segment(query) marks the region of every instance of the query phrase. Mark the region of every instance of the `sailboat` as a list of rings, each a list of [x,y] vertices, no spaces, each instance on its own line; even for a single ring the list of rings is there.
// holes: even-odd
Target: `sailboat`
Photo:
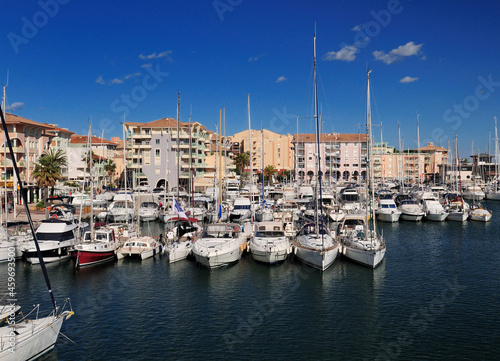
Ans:
[[[386,247],[384,241],[377,235],[373,201],[374,199],[374,178],[373,174],[371,116],[370,99],[370,79],[369,75],[372,69],[367,69],[367,143],[368,187],[368,205],[366,208],[366,215],[347,215],[339,228],[342,247],[342,254],[346,257],[354,261],[370,267],[375,268],[384,258],[386,251]]]
[[[494,142],[495,146],[495,175],[492,182],[487,189],[486,196],[486,200],[500,200],[500,176],[499,178],[500,170],[500,156],[499,143],[497,127],[497,120],[495,116],[495,138]]]
[[[7,144],[8,145],[23,202],[35,244],[40,264],[51,299],[53,307],[53,311],[47,317],[38,317],[39,309],[39,304],[26,316],[10,319],[7,325],[0,327],[0,360],[5,361],[31,360],[40,357],[53,349],[58,338],[63,322],[73,315],[73,310],[65,310],[66,305],[70,302],[65,302],[63,306],[57,306],[55,300],[48,275],[42,255],[28,205],[27,199],[18,169],[16,160],[2,108],[0,106],[0,114]],[[15,290],[11,290],[9,296],[12,300],[16,298]],[[35,318],[27,318],[32,314]]]
[[[302,227],[293,243],[295,255],[303,262],[322,271],[328,269],[334,262],[338,255],[339,249],[339,244],[331,235],[329,231],[323,222],[322,201],[322,178],[320,152],[319,148],[320,140],[320,133],[318,113],[317,84],[316,53],[316,33],[314,39],[313,51],[314,67],[314,99],[316,131],[317,163],[317,170],[318,182],[315,188],[316,192],[319,190],[319,197],[316,197],[315,208],[315,217],[314,222],[308,222]]]

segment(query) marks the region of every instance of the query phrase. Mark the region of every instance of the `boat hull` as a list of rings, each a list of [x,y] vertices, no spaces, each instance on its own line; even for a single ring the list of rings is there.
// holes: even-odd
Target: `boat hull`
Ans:
[[[206,267],[211,268],[217,268],[227,266],[238,261],[242,255],[242,251],[240,246],[236,247],[222,253],[218,252],[211,252],[207,254],[200,254],[193,251],[197,262]]]
[[[70,245],[64,246],[60,245],[50,248],[42,247],[41,252],[42,257],[45,263],[49,263],[61,261],[70,258],[71,252],[73,246],[68,246]],[[32,264],[40,264],[40,263],[36,249],[31,248],[24,251],[23,256],[26,261]]]
[[[490,200],[495,200],[500,201],[500,193],[498,192],[496,193],[487,193],[486,192],[485,199]]]
[[[111,261],[115,260],[115,253],[113,250],[109,251],[95,251],[77,250],[72,253],[72,257],[76,259],[76,266],[81,267],[93,265]]]
[[[334,262],[338,255],[339,248],[340,247],[336,246],[324,251],[322,250],[315,250],[295,245],[295,255],[304,263],[319,270],[324,271],[330,267]]]
[[[0,360],[5,361],[32,360],[36,359],[47,353],[53,349],[57,340],[62,324],[67,314],[66,312],[56,317],[51,316],[25,322],[26,327],[17,329],[20,334],[16,336],[15,347],[15,352],[11,352],[9,348],[5,348],[0,351]],[[2,340],[9,339],[10,327],[1,327],[0,332]]]
[[[377,215],[377,220],[379,221],[393,223],[398,222],[401,215],[401,212],[394,212],[388,213],[382,212],[378,212]]]
[[[425,219],[429,221],[441,222],[446,220],[445,219],[449,216],[449,213],[444,212],[441,212],[437,213],[428,213],[425,215]]]
[[[169,262],[170,263],[172,263],[186,259],[192,252],[192,245],[193,245],[191,241],[183,241],[185,242],[175,243],[167,247],[165,250],[166,255]]]
[[[423,214],[417,214],[407,213],[403,212],[400,218],[406,221],[410,221],[417,222],[422,220],[423,216]]]
[[[447,220],[452,221],[464,222],[465,221],[468,219],[468,213],[464,212],[450,212],[448,215]]]
[[[365,250],[343,244],[342,247],[342,254],[347,258],[357,263],[364,265],[368,267],[374,268],[384,259],[386,251],[386,247],[384,246],[376,250]]]
[[[290,251],[290,247],[283,247],[279,248],[275,247],[269,247],[269,249],[258,248],[251,244],[250,247],[250,251],[253,259],[256,261],[269,264],[275,264],[283,261],[287,258]]]

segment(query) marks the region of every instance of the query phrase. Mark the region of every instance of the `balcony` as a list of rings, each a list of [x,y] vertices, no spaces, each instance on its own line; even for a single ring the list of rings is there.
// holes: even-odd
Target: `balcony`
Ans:
[[[151,138],[151,134],[141,133],[134,133],[132,136],[128,135],[127,138],[130,139],[149,139]]]

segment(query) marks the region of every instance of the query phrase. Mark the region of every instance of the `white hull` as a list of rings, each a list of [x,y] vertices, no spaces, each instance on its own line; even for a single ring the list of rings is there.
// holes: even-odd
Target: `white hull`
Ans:
[[[403,211],[401,215],[401,219],[408,221],[418,222],[419,220],[420,222],[423,217],[423,214],[418,214],[406,213]]]
[[[143,222],[150,222],[155,221],[158,217],[156,215],[152,215],[144,216],[141,215],[140,217],[140,221]]]
[[[165,248],[165,252],[167,256],[169,263],[172,263],[186,259],[192,252],[192,248],[193,244],[191,241],[183,241],[179,243],[174,243]]]
[[[440,212],[438,213],[428,213],[425,215],[425,219],[429,221],[433,221],[440,222],[444,221],[448,216],[450,214],[445,212]]]
[[[251,241],[249,245],[250,251],[252,256],[256,261],[270,264],[274,264],[285,260],[291,252],[291,247],[288,241],[286,243],[282,242],[279,244],[275,244],[271,242],[265,246],[261,246]]]
[[[495,200],[500,201],[500,192],[495,192],[497,193],[487,193],[485,197],[488,200]]]
[[[386,247],[384,246],[376,250],[367,250],[343,244],[342,247],[342,254],[346,257],[353,261],[364,265],[370,267],[375,268],[384,258],[386,251]]]
[[[447,220],[452,221],[464,222],[465,221],[468,219],[468,213],[466,212],[449,212],[447,219]]]
[[[74,246],[74,240],[69,241],[60,242],[54,241],[40,241],[39,245],[42,255],[42,257],[45,263],[49,263],[61,261],[69,258],[71,255],[70,253]],[[32,264],[40,264],[36,249],[33,242],[30,242],[23,251],[24,257],[26,261]]]
[[[15,338],[15,352],[11,352],[8,342],[10,342],[10,328],[6,326],[0,328],[0,337],[1,341],[0,356],[0,361],[8,361],[31,360],[35,359],[45,354],[53,349],[58,338],[61,327],[66,316],[70,314],[68,310],[56,317],[51,316],[34,320],[29,320],[18,324],[15,330],[19,333]]]
[[[298,258],[304,263],[308,265],[318,269],[324,271],[330,267],[334,262],[338,255],[339,247],[338,248],[338,244],[330,249],[324,251],[320,250],[314,250],[298,246],[295,246],[295,253]]]
[[[487,222],[491,220],[492,214],[485,210],[474,210],[470,215],[470,219],[474,221]]]
[[[397,211],[395,211],[390,213],[382,212],[377,212],[377,220],[384,222],[394,223],[399,221],[400,215],[401,217],[401,212]]]
[[[237,262],[241,258],[242,252],[240,246],[219,252],[213,252],[206,254],[199,254],[193,251],[197,262],[208,268],[216,268],[226,266],[233,263]]]

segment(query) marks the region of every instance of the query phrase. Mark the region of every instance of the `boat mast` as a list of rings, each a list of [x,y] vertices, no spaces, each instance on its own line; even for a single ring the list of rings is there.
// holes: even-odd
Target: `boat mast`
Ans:
[[[252,148],[251,131],[252,133],[251,126],[250,105],[250,94],[248,94],[248,113],[249,135],[249,147],[250,169],[250,189],[249,196],[251,204],[251,212],[252,214],[251,219],[253,220],[255,216],[254,211],[254,207],[252,206],[252,202],[253,180],[253,165]]]
[[[298,185],[299,174],[298,159],[298,155],[299,137],[299,117],[297,114],[296,118],[297,126],[297,133],[295,149],[295,168],[296,166],[295,173],[295,181]]]
[[[222,127],[221,129],[222,123],[222,108],[220,108],[219,121],[219,136],[220,144],[217,145],[218,149],[219,167],[219,185],[218,202],[220,208],[222,203],[222,201],[221,203],[222,191],[222,145],[223,141],[222,136]]]
[[[177,113],[177,164],[177,173],[178,177],[177,190],[177,199],[181,200],[180,199],[180,195],[179,197],[180,191],[180,175],[181,177],[180,166],[180,124],[179,126],[180,119],[180,90],[178,90],[178,94]]]
[[[191,201],[192,207],[194,207],[193,188],[194,188],[192,182],[194,182],[193,178],[192,169],[192,141],[191,120],[191,115],[190,113],[188,122],[189,124],[189,170],[188,191],[191,196]]]
[[[57,308],[55,298],[53,294],[52,289],[45,264],[43,259],[38,241],[30,211],[28,203],[26,194],[24,191],[23,183],[21,179],[15,156],[9,134],[8,135],[8,130],[2,107],[0,107],[0,113],[6,144],[9,148],[9,152],[12,158],[13,167],[15,175],[18,180],[21,194],[25,208],[26,213],[35,245],[36,246],[37,254],[44,277],[51,299],[55,314],[57,312]]]
[[[93,167],[92,141],[92,123],[89,123],[89,129],[88,140],[89,150],[88,154],[89,158],[88,160],[89,164],[89,169],[90,191],[91,210],[90,217],[90,222],[91,240],[93,240],[94,232],[93,211],[93,196],[94,192],[93,181],[92,173]],[[82,204],[83,202],[83,197],[82,199]]]
[[[497,119],[495,115],[494,119],[495,123],[495,175],[493,179],[494,179],[496,185],[494,189],[498,192],[499,186],[498,188],[499,181],[500,183],[499,176],[499,158],[500,154],[499,149],[499,145],[497,129]]]
[[[369,192],[369,207],[370,219],[369,223],[370,227],[370,238],[372,242],[376,231],[374,205],[373,207],[374,191],[374,177],[372,167],[372,140],[371,117],[370,92],[370,74],[372,70],[368,67],[367,74],[367,125],[366,123],[367,131],[367,162],[369,178],[369,184],[368,182]]]
[[[417,114],[417,177],[418,181],[417,185],[420,186],[420,146],[419,127],[419,114]]]
[[[319,197],[316,197],[316,209],[315,215],[316,227],[315,227],[317,235],[319,230],[319,217],[318,210],[322,216],[323,213],[322,208],[322,188],[321,184],[322,180],[321,171],[320,141],[320,132],[318,110],[317,82],[317,74],[316,51],[316,33],[314,34],[313,51],[314,75],[314,113],[316,136],[316,165],[317,183],[315,189],[318,189],[319,185]]]

